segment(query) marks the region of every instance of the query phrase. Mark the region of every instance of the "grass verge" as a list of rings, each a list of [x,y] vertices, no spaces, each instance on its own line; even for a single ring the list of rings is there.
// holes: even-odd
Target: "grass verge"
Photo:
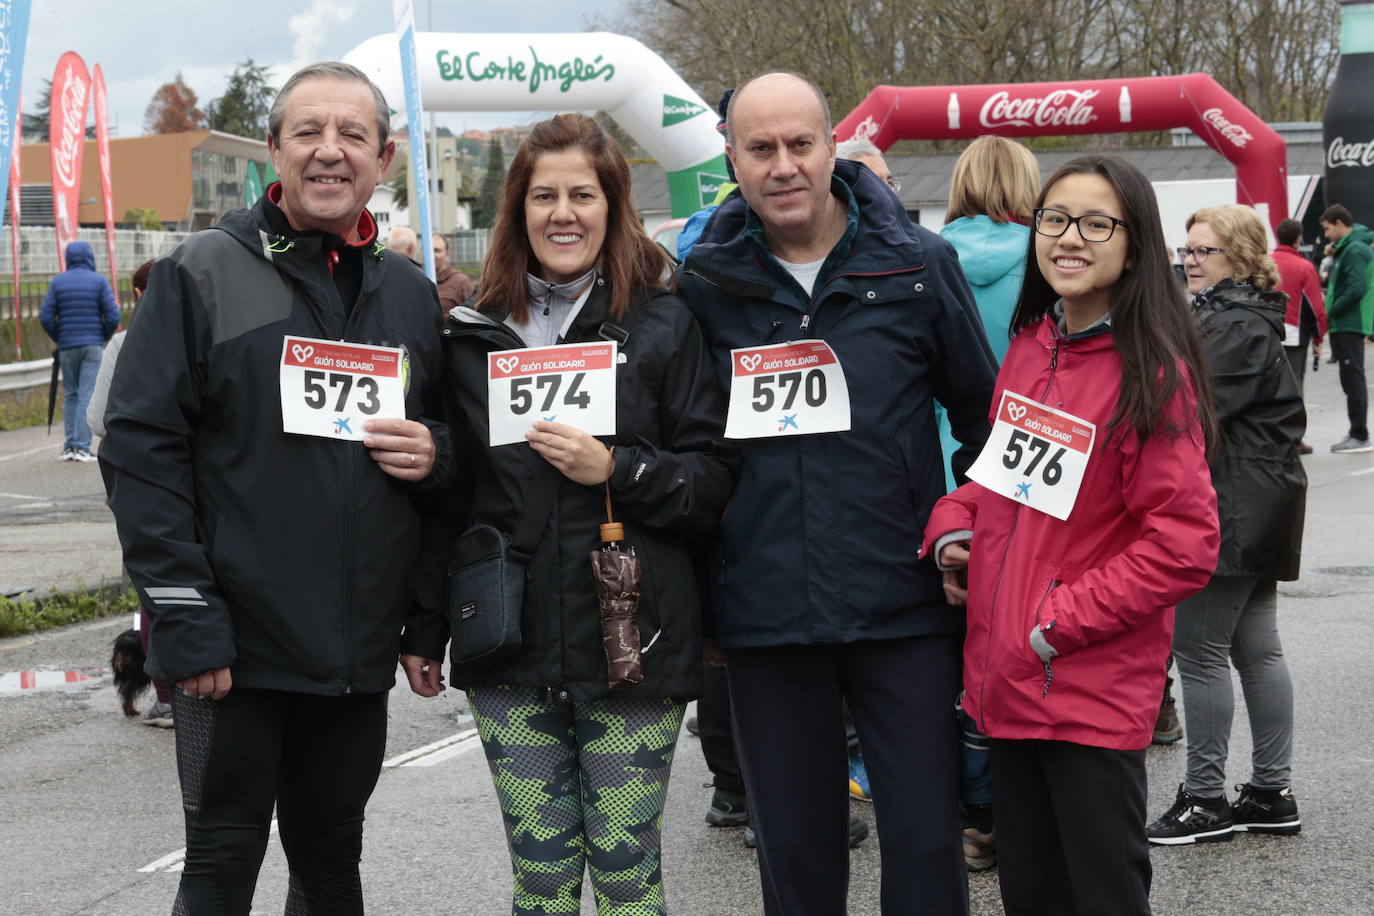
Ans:
[[[123,613],[131,613],[139,607],[138,594],[132,589],[125,590],[117,588],[94,589],[57,594],[37,599],[16,598],[12,599],[0,597],[0,638],[12,637],[80,622],[104,618]]]

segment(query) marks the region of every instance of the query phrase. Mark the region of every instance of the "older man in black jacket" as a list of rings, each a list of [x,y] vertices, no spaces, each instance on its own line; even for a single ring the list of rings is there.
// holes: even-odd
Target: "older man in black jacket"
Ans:
[[[377,779],[385,747],[387,691],[393,686],[404,624],[439,598],[416,587],[417,581],[442,582],[419,574],[422,520],[412,499],[416,487],[445,473],[447,435],[435,417],[441,361],[435,289],[412,262],[384,251],[365,205],[393,155],[385,100],[363,73],[345,63],[308,66],[287,81],[270,110],[268,146],[280,178],[252,210],[234,211],[157,262],[113,379],[100,461],[130,575],[151,618],[149,672],[178,685],[173,698],[187,834],[186,861],[174,913],[248,913],[275,806],[290,873],[287,912],[362,913],[359,861],[364,808]],[[411,685],[431,695],[440,689],[438,663],[407,656]]]
[[[723,523],[720,586],[708,632],[727,653],[732,703],[751,814],[758,838],[765,910],[770,914],[843,914],[847,876],[845,776],[847,765],[840,701],[848,700],[864,750],[877,810],[883,861],[882,898],[884,912],[964,913],[967,890],[958,826],[958,750],[953,706],[959,687],[961,611],[946,605],[938,572],[915,556],[929,511],[945,490],[933,403],[944,403],[962,449],[953,457],[956,472],[968,469],[986,437],[995,366],[970,292],[948,243],[912,224],[889,189],[865,167],[835,160],[835,141],[825,100],[814,84],[793,74],[767,74],[741,86],[727,113],[727,149],[741,188],[722,204],[682,267],[679,291],[702,325],[721,381],[731,389],[726,435],[744,441],[741,479]]]

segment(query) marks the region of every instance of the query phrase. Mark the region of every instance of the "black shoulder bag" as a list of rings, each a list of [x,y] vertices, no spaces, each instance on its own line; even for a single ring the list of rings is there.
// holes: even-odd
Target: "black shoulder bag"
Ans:
[[[493,526],[479,523],[471,526],[451,546],[448,563],[448,615],[452,637],[451,660],[459,665],[488,665],[510,657],[522,647],[521,623],[526,567],[543,534],[555,500],[562,475],[544,460],[539,458],[531,493],[511,539]]]

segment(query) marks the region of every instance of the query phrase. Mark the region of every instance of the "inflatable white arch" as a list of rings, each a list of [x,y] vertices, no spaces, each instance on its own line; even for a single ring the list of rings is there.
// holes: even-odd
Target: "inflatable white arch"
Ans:
[[[723,138],[715,131],[716,114],[662,58],[634,39],[609,33],[517,34],[415,33],[416,51],[422,98],[427,109],[436,111],[605,110],[667,171],[672,216],[687,216],[712,202],[726,175]],[[397,35],[390,33],[369,38],[342,58],[370,75],[393,106],[405,105]]]

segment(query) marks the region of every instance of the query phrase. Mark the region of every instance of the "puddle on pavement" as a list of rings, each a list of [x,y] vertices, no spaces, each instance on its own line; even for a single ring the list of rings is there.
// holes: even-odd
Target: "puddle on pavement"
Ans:
[[[100,668],[65,669],[52,669],[39,668],[0,673],[0,696],[26,694],[40,691],[61,690],[73,691],[95,686],[109,677],[108,669]]]

